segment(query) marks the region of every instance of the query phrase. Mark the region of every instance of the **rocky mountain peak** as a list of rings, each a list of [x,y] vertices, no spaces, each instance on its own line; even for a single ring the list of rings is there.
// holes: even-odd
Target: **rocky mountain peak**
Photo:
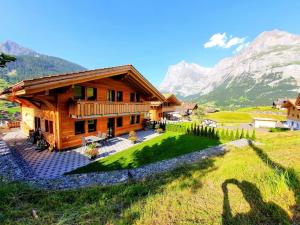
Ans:
[[[31,49],[24,47],[13,41],[9,40],[8,40],[1,43],[0,44],[0,52],[6,53],[7,54],[19,56],[22,55],[36,56],[39,55],[39,54]]]

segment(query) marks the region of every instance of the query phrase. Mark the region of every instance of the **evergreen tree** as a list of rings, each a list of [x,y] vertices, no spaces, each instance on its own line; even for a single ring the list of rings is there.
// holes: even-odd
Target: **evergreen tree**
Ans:
[[[200,136],[204,136],[204,127],[202,125],[200,131]]]
[[[203,135],[205,137],[207,137],[207,127],[205,125]]]
[[[230,134],[229,140],[233,141],[235,138],[234,131],[232,130],[231,129]]]
[[[240,135],[240,139],[246,138],[245,137],[244,130],[243,128]]]
[[[235,140],[241,139],[240,138],[239,129],[237,129],[236,132],[235,136]]]
[[[2,53],[0,53],[0,68],[3,68],[7,66],[5,65],[9,62],[13,62],[17,60],[16,59],[14,56],[12,56]]]
[[[229,129],[227,127],[226,133],[225,137],[226,135],[226,139],[230,140],[231,139],[231,135]]]
[[[246,135],[246,139],[250,140],[248,139],[250,139],[249,130],[247,130]]]
[[[196,131],[197,136],[200,136],[200,128],[198,124],[197,129],[197,133]]]
[[[256,139],[256,132],[254,128],[253,130],[251,139],[254,140]]]

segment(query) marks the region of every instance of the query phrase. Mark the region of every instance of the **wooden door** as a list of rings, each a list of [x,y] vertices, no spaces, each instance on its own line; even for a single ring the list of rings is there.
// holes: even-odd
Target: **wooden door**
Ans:
[[[108,138],[114,137],[115,135],[115,118],[108,118],[107,125],[107,132]]]

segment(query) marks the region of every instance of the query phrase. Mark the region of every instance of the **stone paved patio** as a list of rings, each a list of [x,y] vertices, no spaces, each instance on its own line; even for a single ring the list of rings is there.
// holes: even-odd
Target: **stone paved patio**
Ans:
[[[84,147],[62,152],[50,152],[46,150],[39,152],[35,150],[35,146],[25,140],[28,138],[19,130],[14,130],[16,131],[10,132],[3,136],[3,140],[9,145],[17,162],[24,171],[29,176],[37,178],[50,179],[60,177],[65,173],[86,165],[92,162],[88,157],[84,155]],[[134,145],[127,139],[127,134],[122,136],[113,138],[104,143],[104,145],[100,149],[100,155],[96,160],[121,151]],[[158,135],[151,130],[147,131],[138,131],[137,134],[138,138],[142,141],[148,140]],[[0,143],[0,148],[5,145]],[[6,151],[3,147],[2,151]]]

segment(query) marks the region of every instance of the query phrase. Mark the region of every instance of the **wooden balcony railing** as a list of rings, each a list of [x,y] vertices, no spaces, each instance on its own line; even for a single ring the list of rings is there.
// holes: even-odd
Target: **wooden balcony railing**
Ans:
[[[150,103],[132,103],[114,102],[110,102],[90,101],[78,101],[70,105],[69,110],[70,116],[73,118],[90,118],[94,117],[115,116],[128,115],[149,112],[150,108]]]
[[[176,109],[176,106],[162,106],[162,112],[169,112],[176,111],[177,107]]]

